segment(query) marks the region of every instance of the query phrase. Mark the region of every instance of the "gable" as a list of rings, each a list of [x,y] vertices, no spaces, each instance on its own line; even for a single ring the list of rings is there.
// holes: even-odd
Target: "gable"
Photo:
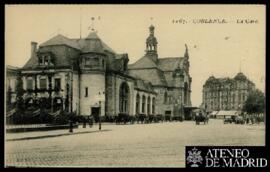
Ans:
[[[157,66],[151,59],[146,56],[143,57],[134,63],[130,65],[129,64],[129,69],[137,69],[152,68],[157,68]]]
[[[182,63],[184,59],[183,57],[169,57],[167,58],[159,58],[158,61],[158,67],[163,71],[173,71],[177,68],[182,66],[181,62]]]

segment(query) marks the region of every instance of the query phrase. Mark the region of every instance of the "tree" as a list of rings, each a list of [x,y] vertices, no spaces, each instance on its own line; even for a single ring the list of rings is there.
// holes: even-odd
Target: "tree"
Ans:
[[[249,114],[257,114],[264,113],[265,111],[265,96],[263,92],[257,89],[253,91],[248,95],[248,96],[244,104],[243,110]]]
[[[25,109],[23,96],[24,94],[23,83],[22,78],[20,74],[19,73],[17,77],[16,94],[16,117],[15,121],[20,122],[22,122],[23,119],[22,118],[24,114]],[[18,120],[20,121],[17,121]]]

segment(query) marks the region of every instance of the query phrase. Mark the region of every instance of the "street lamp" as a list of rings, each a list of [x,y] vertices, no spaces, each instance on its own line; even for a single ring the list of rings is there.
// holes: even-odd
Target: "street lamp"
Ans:
[[[105,92],[101,93],[100,91],[98,95],[97,94],[97,99],[99,102],[99,130],[101,130],[101,102],[104,101],[105,101]]]
[[[99,108],[100,106],[99,115],[99,130],[101,130],[101,101],[99,101]]]

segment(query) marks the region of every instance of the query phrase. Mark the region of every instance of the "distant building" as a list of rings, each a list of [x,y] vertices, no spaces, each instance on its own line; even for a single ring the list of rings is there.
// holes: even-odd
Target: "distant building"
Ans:
[[[216,78],[213,76],[209,77],[203,86],[203,100],[202,107],[209,111],[230,110],[241,110],[250,92],[251,91],[255,89],[255,84],[247,78],[244,74],[240,72],[233,78]]]

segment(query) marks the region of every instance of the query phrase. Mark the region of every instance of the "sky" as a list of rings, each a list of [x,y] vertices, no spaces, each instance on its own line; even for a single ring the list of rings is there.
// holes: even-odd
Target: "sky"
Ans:
[[[244,73],[249,79],[255,83],[256,87],[264,92],[265,86],[265,7],[261,5],[6,5],[5,10],[5,64],[18,67],[22,67],[26,63],[30,56],[31,47],[30,42],[34,41],[40,44],[59,34],[72,38],[86,37],[89,33],[91,28],[94,28],[101,39],[114,50],[118,53],[128,53],[129,59],[129,63],[134,63],[145,54],[145,43],[146,39],[149,34],[149,27],[152,23],[155,27],[155,35],[158,41],[158,54],[159,58],[173,57],[183,57],[186,43],[189,49],[190,65],[190,74],[192,78],[192,86],[191,100],[193,106],[199,106],[202,101],[202,91],[203,85],[209,76],[213,75],[216,77],[233,77],[240,71]],[[211,20],[215,19],[226,20],[226,23],[198,23],[202,19]],[[180,21],[185,21],[185,23],[180,23]],[[91,20],[92,16],[96,19]]]

